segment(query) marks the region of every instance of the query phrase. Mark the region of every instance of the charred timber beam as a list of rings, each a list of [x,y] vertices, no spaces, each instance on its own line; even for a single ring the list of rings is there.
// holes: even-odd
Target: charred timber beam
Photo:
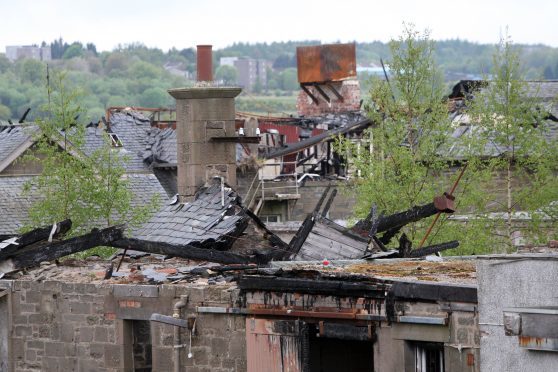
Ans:
[[[289,243],[289,246],[286,252],[284,257],[287,258],[293,254],[297,254],[306,240],[313,227],[315,223],[315,214],[311,214],[306,217],[301,226]]]
[[[412,258],[421,257],[428,255],[434,254],[446,250],[456,248],[459,246],[459,242],[455,240],[449,242],[433,245],[413,250],[411,250],[408,256]]]
[[[229,142],[240,143],[259,144],[261,139],[260,136],[238,136],[236,137],[212,137],[209,139],[213,142],[220,142],[231,143]]]
[[[321,213],[322,218],[323,217],[327,217],[326,216],[330,208],[337,193],[337,189],[334,189],[328,199]]]
[[[31,267],[37,266],[44,261],[50,261],[75,253],[99,246],[109,246],[115,241],[122,238],[123,234],[123,226],[114,226],[102,230],[94,229],[90,233],[55,243],[30,247],[17,252],[14,256],[0,263],[0,271],[5,273]]]
[[[156,254],[170,255],[190,259],[194,259],[226,264],[246,264],[254,262],[252,258],[234,253],[226,252],[208,248],[201,248],[188,245],[177,245],[160,242],[153,242],[129,238],[116,240],[111,244],[113,247],[136,250]]]
[[[395,300],[401,299],[414,300],[439,301],[477,303],[477,288],[474,286],[470,286],[451,284],[443,284],[439,283],[433,284],[413,282],[394,282],[388,292],[388,296]]]
[[[328,280],[289,278],[262,276],[242,276],[238,283],[240,289],[244,291],[255,291],[294,292],[304,294],[329,295],[347,297],[361,297],[383,299],[385,296],[386,285],[382,284],[374,284],[350,281]]]
[[[365,219],[360,221],[353,227],[353,231],[363,236],[367,236],[373,229],[375,233],[383,232],[390,230],[399,229],[407,224],[432,216],[439,212],[444,213],[451,213],[455,212],[454,201],[455,198],[451,195],[445,193],[441,196],[435,197],[433,202],[419,206],[415,206],[405,211],[386,216],[381,216],[374,222],[375,212],[374,207]]]
[[[425,205],[412,207],[408,210],[390,215],[378,218],[377,223],[376,233],[384,232],[390,230],[399,229],[409,223],[418,221],[436,214],[438,211],[433,202]],[[364,220],[360,221],[351,229],[360,235],[367,236],[372,227],[372,221],[370,220],[371,214]]]
[[[27,246],[48,239],[53,229],[53,226],[45,226],[33,230],[23,234],[17,238],[16,243],[8,246],[0,250],[0,260],[4,259],[15,254]],[[56,224],[54,230],[53,237],[59,236],[69,231],[72,225],[71,220],[67,219]]]

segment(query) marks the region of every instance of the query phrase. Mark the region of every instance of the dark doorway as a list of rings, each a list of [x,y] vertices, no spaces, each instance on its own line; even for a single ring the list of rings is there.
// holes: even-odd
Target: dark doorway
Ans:
[[[309,356],[310,372],[370,372],[374,370],[373,345],[373,341],[360,341],[334,338],[318,337],[316,331],[312,331],[312,326],[309,335]]]
[[[132,320],[132,327],[133,351],[133,364],[135,372],[152,372],[152,345],[150,327],[150,322],[142,320]]]

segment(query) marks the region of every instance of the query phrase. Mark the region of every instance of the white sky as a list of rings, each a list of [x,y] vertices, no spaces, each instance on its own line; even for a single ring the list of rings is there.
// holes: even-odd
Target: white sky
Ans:
[[[541,43],[558,47],[558,32],[555,25],[558,12],[558,0],[472,0],[460,1],[424,0],[420,1],[386,0],[382,1],[366,0],[278,0],[274,1],[256,0],[164,0],[157,1],[139,0],[34,0],[0,0],[0,52],[4,52],[6,45],[37,44],[44,40],[50,42],[61,35],[65,41],[94,42],[99,50],[110,50],[120,43],[140,42],[148,46],[166,50],[174,46],[180,49],[202,44],[212,44],[218,49],[236,42],[266,42],[296,40],[320,40],[324,42],[335,42],[387,40],[400,34],[403,22],[412,22],[420,29],[429,28],[432,32],[432,37],[437,40],[457,38],[484,43],[495,43],[507,26],[514,43]]]

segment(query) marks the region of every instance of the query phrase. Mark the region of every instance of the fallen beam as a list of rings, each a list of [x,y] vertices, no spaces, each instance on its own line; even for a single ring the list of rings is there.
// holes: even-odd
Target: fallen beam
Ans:
[[[385,231],[400,228],[409,223],[418,221],[436,214],[438,211],[433,202],[425,205],[413,207],[405,211],[378,218],[377,223],[376,233],[384,232]],[[362,236],[367,236],[372,226],[371,215],[366,218],[358,222],[352,229],[355,232]]]
[[[304,294],[329,295],[348,297],[362,297],[383,299],[387,286],[381,283],[372,284],[363,282],[355,282],[335,280],[305,279],[262,276],[242,276],[238,282],[239,288],[244,291],[251,292],[255,291],[294,292]]]
[[[17,237],[16,244],[11,244],[0,250],[0,260],[4,259],[12,255],[27,246],[48,239],[54,226],[45,226],[32,230]],[[72,225],[72,221],[68,219],[56,224],[55,230],[53,236],[56,237],[69,231]]]
[[[131,249],[149,253],[169,255],[190,259],[201,260],[226,264],[244,264],[253,263],[255,260],[249,257],[233,253],[207,248],[201,248],[188,245],[177,245],[161,242],[154,242],[141,240],[130,238],[123,238],[110,243],[112,247],[127,249]]]
[[[16,254],[0,263],[0,272],[7,273],[26,268],[37,266],[42,262],[46,261],[50,261],[75,253],[99,246],[110,246],[112,242],[122,238],[123,234],[123,226],[113,226],[108,228],[100,230],[96,229],[87,234],[51,244],[37,245],[18,250]]]
[[[456,248],[459,246],[459,242],[456,240],[448,242],[434,245],[413,250],[410,251],[408,257],[415,258],[422,257],[446,250]]]

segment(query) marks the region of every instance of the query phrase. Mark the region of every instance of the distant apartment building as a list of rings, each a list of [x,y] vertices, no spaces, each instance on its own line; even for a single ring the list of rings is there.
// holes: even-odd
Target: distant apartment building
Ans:
[[[237,83],[248,91],[253,91],[256,87],[257,82],[259,81],[261,88],[265,89],[267,85],[267,70],[272,67],[272,63],[268,60],[247,58],[248,57],[220,57],[220,66],[232,66],[236,68],[237,72]]]
[[[6,46],[6,57],[12,62],[22,58],[28,58],[43,61],[51,61],[51,47],[49,46],[41,47],[28,45],[30,46]]]
[[[235,66],[235,62],[240,58],[236,57],[221,57],[220,60],[220,65],[223,66],[230,66],[234,67]]]

